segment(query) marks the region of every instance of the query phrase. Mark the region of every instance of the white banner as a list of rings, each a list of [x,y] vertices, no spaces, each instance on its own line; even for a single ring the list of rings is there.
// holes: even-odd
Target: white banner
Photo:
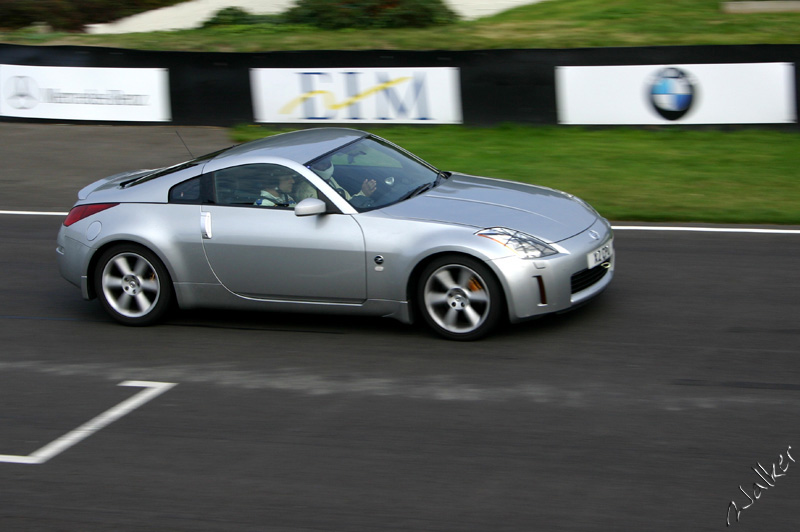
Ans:
[[[462,122],[459,69],[455,68],[349,68],[345,69],[318,68],[314,69],[250,69],[254,116],[257,122],[415,123],[450,124]]]
[[[171,120],[168,70],[152,68],[109,68],[0,65],[0,115],[23,118],[110,121],[162,122]]]
[[[556,67],[557,102],[559,122],[563,124],[597,125],[612,124],[646,125],[655,124],[726,124],[793,123],[797,121],[793,63],[743,63],[739,64],[712,64]]]

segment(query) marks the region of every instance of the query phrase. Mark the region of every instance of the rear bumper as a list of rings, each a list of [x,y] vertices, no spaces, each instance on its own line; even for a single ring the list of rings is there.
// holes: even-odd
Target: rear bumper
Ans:
[[[68,228],[62,226],[57,237],[56,258],[59,271],[64,278],[71,283],[81,289],[81,294],[84,299],[90,299],[89,282],[87,275],[87,265],[91,255],[92,249],[78,241],[68,236]]]

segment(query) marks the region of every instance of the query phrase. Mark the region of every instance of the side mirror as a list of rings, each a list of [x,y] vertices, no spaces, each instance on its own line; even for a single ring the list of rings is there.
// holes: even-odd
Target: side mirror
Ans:
[[[326,204],[322,200],[315,198],[306,198],[298,203],[295,207],[294,211],[296,216],[307,216],[323,214],[327,212]]]

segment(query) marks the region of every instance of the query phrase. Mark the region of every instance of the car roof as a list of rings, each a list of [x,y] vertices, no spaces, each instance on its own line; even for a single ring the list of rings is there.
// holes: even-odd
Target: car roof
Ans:
[[[219,162],[230,157],[238,157],[246,154],[250,156],[254,155],[285,158],[303,164],[311,161],[340,147],[370,135],[366,132],[347,128],[316,128],[275,135],[236,146],[224,152],[215,158],[214,162]]]

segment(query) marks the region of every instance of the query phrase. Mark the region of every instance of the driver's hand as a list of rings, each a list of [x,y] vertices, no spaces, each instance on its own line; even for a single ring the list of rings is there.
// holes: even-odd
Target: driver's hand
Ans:
[[[377,187],[377,182],[373,179],[366,179],[362,184],[362,191],[364,195],[368,197],[372,195],[376,191]]]

